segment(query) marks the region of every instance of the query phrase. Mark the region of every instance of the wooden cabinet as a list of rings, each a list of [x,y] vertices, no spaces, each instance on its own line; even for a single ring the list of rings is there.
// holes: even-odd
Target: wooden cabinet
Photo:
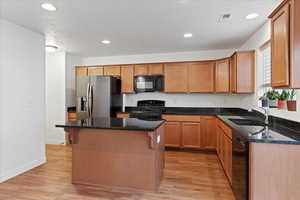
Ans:
[[[120,77],[121,73],[121,67],[119,66],[104,66],[104,75],[111,76]]]
[[[88,67],[88,76],[96,76],[103,75],[103,67],[101,66],[96,66],[94,67]]]
[[[272,66],[271,70],[272,79],[271,83],[272,87],[279,88],[300,88],[300,45],[299,47],[300,39],[300,13],[298,12],[300,8],[300,2],[296,0],[286,0],[281,4],[277,8],[269,17],[271,18],[271,48],[272,54],[271,58]]]
[[[201,148],[206,149],[215,150],[216,148],[217,139],[216,126],[216,118],[213,116],[201,116],[201,141],[200,139],[201,144]]]
[[[76,76],[87,76],[88,74],[88,67],[76,67]]]
[[[188,91],[188,64],[186,63],[168,63],[170,64],[165,64],[164,68],[165,72],[165,92],[168,93],[187,93]]]
[[[134,66],[132,65],[121,66],[121,92],[124,93],[134,93]]]
[[[237,52],[231,57],[230,62],[230,89],[232,93],[254,93],[255,91],[255,51],[244,51],[242,52]]]
[[[179,122],[166,122],[165,127],[165,146],[168,147],[181,147],[181,123]]]
[[[150,64],[148,65],[149,69],[149,75],[164,75],[164,68],[163,64],[159,63],[155,64]]]
[[[180,115],[163,115],[162,118],[166,120],[167,124],[171,122],[171,125],[165,129],[165,133],[167,138],[172,138],[165,141],[174,141],[174,137],[177,138],[176,146],[173,142],[166,142],[166,146],[169,147],[192,148],[201,149],[216,150],[216,142],[217,138],[216,131],[216,119],[214,116]],[[176,134],[174,134],[176,128]],[[181,142],[178,142],[179,138]]]
[[[134,73],[135,77],[137,75],[148,75],[148,65],[146,64],[138,64],[140,65],[135,65],[134,68]]]
[[[195,62],[193,63],[189,63],[188,66],[188,80],[189,92],[192,93],[210,93],[214,92],[214,87],[215,77],[214,73],[215,73],[214,67],[215,69],[215,62]]]
[[[215,81],[216,87],[216,92],[219,93],[228,93],[230,88],[230,68],[229,59],[224,59],[216,61],[216,70],[215,75],[216,83]]]
[[[232,138],[231,140],[232,134],[232,130],[222,122],[219,119],[217,122],[217,153],[220,161],[222,165],[226,175],[227,176],[230,183],[232,183]]]
[[[187,148],[200,148],[201,132],[200,123],[192,122],[183,122],[181,126],[182,126],[182,147]]]
[[[130,114],[126,113],[117,113],[117,118],[130,118]]]

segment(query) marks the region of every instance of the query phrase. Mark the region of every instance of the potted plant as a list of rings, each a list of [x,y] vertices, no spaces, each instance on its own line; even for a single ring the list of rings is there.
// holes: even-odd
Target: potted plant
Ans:
[[[291,90],[289,93],[289,97],[287,103],[288,112],[289,111],[297,111],[297,103],[295,98],[296,94],[295,90]]]
[[[268,104],[270,108],[277,108],[277,98],[279,94],[278,92],[274,90],[271,90],[267,92],[266,95],[266,96],[268,100]]]
[[[289,98],[289,92],[285,91],[287,90],[282,90],[282,92],[278,95],[277,100],[278,98],[278,109],[283,109],[281,110],[287,109],[287,101]]]
[[[262,107],[268,107],[269,105],[267,95],[267,93],[263,93],[265,94],[258,99],[262,102]]]

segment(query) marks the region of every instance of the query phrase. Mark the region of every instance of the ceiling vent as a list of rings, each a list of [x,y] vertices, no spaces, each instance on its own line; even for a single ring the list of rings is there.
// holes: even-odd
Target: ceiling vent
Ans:
[[[226,14],[222,14],[219,19],[219,22],[225,22],[230,20],[231,16],[232,15],[228,13]]]

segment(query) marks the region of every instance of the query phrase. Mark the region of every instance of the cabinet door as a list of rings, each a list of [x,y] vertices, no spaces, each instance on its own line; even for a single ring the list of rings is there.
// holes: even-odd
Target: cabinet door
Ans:
[[[214,117],[209,116],[205,117],[201,117],[201,148],[208,149],[212,149],[210,150],[216,149],[217,145],[217,137],[216,122],[216,118]]]
[[[230,75],[230,70],[229,59],[222,59],[224,60],[220,60],[216,61],[216,78],[215,76],[216,82],[216,92],[219,93],[228,93],[229,91],[229,87],[230,81],[229,83]]]
[[[134,66],[132,65],[128,65],[126,66],[122,66],[121,69],[121,87],[122,93],[134,93],[134,79],[133,81],[134,73]]]
[[[164,68],[165,72],[165,92],[168,93],[187,93],[188,91],[188,64],[186,63],[173,63],[169,64],[165,64]]]
[[[214,68],[215,62],[197,62],[193,63],[190,63],[189,66],[189,92],[192,93],[202,93],[200,92],[206,93],[210,93],[214,92]]]
[[[224,134],[224,166],[225,172],[231,184],[232,180],[232,140],[226,136]]]
[[[200,138],[201,134],[200,123],[193,123],[186,122],[182,123],[182,143],[183,147],[190,148],[200,148]]]
[[[88,68],[86,67],[76,67],[76,76],[87,76],[88,74]]]
[[[137,75],[148,75],[148,65],[144,64],[139,64],[141,65],[135,65],[134,69],[134,73],[135,77]]]
[[[232,93],[236,93],[237,91],[237,54],[235,53],[230,59],[230,89]]]
[[[96,67],[88,67],[88,76],[92,76],[103,75],[103,67],[102,66],[98,66]]]
[[[272,39],[271,37],[272,57],[272,87],[282,87],[289,86],[290,81],[289,78],[289,71],[290,73],[289,67],[290,63],[289,54],[289,46],[290,48],[289,42],[290,30],[289,32],[290,20],[289,16],[290,14],[289,6],[288,2],[286,5],[279,10],[277,14],[272,17],[271,23]]]
[[[179,122],[166,122],[165,127],[165,146],[168,147],[181,147],[181,123]]]
[[[150,64],[148,65],[149,69],[149,75],[164,75],[164,68],[163,64]]]
[[[121,73],[121,67],[119,66],[104,66],[104,75],[111,76],[113,76],[120,77]]]
[[[245,51],[243,52],[237,52],[236,57],[236,65],[237,63],[236,70],[236,92],[239,93],[254,93],[255,91],[255,51]]]

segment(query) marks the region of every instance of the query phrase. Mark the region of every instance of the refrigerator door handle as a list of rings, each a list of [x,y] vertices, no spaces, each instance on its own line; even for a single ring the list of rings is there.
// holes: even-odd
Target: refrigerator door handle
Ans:
[[[90,96],[89,98],[90,90],[90,84],[88,84],[87,87],[87,95],[86,106],[88,114],[89,117],[90,115],[90,109],[89,100]]]
[[[90,110],[91,116],[89,117],[92,117],[93,113],[94,99],[94,86],[91,86],[90,91],[90,102],[91,100],[90,105]]]

